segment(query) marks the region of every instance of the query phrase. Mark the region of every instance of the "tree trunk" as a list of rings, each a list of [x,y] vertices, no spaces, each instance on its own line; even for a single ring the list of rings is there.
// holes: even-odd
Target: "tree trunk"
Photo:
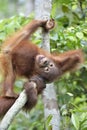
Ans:
[[[45,119],[48,119],[46,118],[50,115],[52,115],[52,119],[49,125],[53,126],[52,127],[52,130],[59,130],[60,119],[60,115],[57,102],[56,94],[54,85],[53,83],[51,84],[47,84],[46,88],[43,93],[42,98],[43,96],[44,108]],[[35,14],[36,12],[35,18],[38,19],[50,19],[50,13],[52,4],[52,0],[35,0]],[[43,45],[42,45],[45,50],[50,51],[50,44],[49,33],[42,33]],[[46,127],[46,130],[49,128],[47,127]]]
[[[34,1],[36,0],[27,0],[23,1],[25,0],[21,1],[18,0],[17,2],[16,9],[19,14],[23,13],[25,17],[26,15],[26,17],[30,15],[29,14],[33,12],[34,10]]]
[[[34,11],[34,1],[36,0],[26,0],[25,7],[25,14],[24,12],[25,16],[30,16],[28,15]]]

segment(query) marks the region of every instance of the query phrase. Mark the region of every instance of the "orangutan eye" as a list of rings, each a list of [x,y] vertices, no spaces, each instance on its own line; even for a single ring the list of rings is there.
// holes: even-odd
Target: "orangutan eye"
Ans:
[[[49,72],[49,68],[47,67],[45,67],[44,70],[45,72]]]
[[[53,67],[54,65],[52,63],[48,66]]]

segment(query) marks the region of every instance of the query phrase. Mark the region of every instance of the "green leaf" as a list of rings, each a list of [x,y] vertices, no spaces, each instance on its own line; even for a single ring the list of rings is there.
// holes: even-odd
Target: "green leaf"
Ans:
[[[87,29],[84,29],[83,32],[87,37]]]
[[[77,38],[82,39],[84,35],[83,34],[82,32],[77,32],[76,34]]]
[[[46,128],[49,130],[53,129],[52,128],[52,124],[51,126],[50,122],[52,119],[52,115],[51,114],[47,117],[46,122]]]
[[[79,130],[79,119],[76,114],[73,113],[71,117],[71,120],[73,124],[76,129],[77,130]]]
[[[73,36],[68,36],[67,39],[73,42],[75,41],[76,43],[76,38]]]
[[[46,120],[46,122],[47,126],[48,126],[52,118],[52,115],[49,115]]]
[[[3,40],[1,41],[5,40],[6,34],[2,32],[1,34],[0,32],[0,40]]]
[[[64,4],[62,6],[62,10],[64,13],[68,13],[70,10],[68,6]]]
[[[52,130],[52,125],[49,125],[48,130]]]
[[[82,130],[87,130],[87,122],[86,122],[82,124],[81,127]]]
[[[57,33],[50,37],[51,39],[52,40],[57,41],[58,39],[58,34]]]
[[[67,92],[67,95],[71,96],[72,98],[73,96],[73,94],[69,92]]]

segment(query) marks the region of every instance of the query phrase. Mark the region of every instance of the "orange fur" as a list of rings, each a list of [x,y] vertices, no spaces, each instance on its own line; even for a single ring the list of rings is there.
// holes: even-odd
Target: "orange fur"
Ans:
[[[2,52],[0,56],[0,60],[4,76],[3,89],[3,96],[5,96],[0,99],[0,113],[5,113],[11,106],[14,102],[18,96],[18,95],[14,93],[13,88],[16,76],[24,76],[28,79],[30,79],[32,77],[36,76],[35,84],[36,82],[37,84],[37,89],[34,89],[33,86],[30,85],[30,83],[27,83],[27,90],[25,86],[27,97],[28,95],[28,103],[25,107],[27,106],[30,109],[35,105],[37,101],[37,97],[39,93],[41,93],[44,88],[40,86],[44,86],[46,82],[52,82],[62,75],[63,74],[68,71],[70,71],[78,67],[78,65],[82,63],[84,58],[83,59],[83,54],[81,50],[75,50],[69,51],[59,55],[55,56],[45,51],[34,44],[32,42],[28,41],[28,39],[31,35],[38,27],[42,27],[45,31],[48,31],[54,27],[54,20],[49,21],[43,20],[33,20],[30,24],[26,25],[22,30],[17,33],[4,43],[3,47],[2,48]],[[32,104],[30,101],[31,98]],[[40,78],[40,79],[38,78],[39,76]],[[41,83],[40,81],[41,78]],[[2,110],[3,108],[3,112]]]

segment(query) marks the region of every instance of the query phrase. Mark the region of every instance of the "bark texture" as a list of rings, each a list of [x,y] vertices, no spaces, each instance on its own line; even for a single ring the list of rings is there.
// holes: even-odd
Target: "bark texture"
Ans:
[[[43,96],[44,108],[45,119],[50,115],[52,115],[52,119],[49,125],[53,126],[52,127],[52,130],[59,130],[60,119],[60,115],[57,102],[56,94],[54,85],[53,83],[51,84],[47,84],[46,88],[43,93],[42,98]],[[52,4],[52,0],[36,0],[35,3],[35,14],[36,12],[35,18],[38,19],[50,19],[50,15]],[[48,51],[50,51],[50,44],[49,33],[47,33],[43,32],[42,35],[43,45],[42,43],[43,49],[44,49]],[[47,127],[46,130],[48,129]]]

